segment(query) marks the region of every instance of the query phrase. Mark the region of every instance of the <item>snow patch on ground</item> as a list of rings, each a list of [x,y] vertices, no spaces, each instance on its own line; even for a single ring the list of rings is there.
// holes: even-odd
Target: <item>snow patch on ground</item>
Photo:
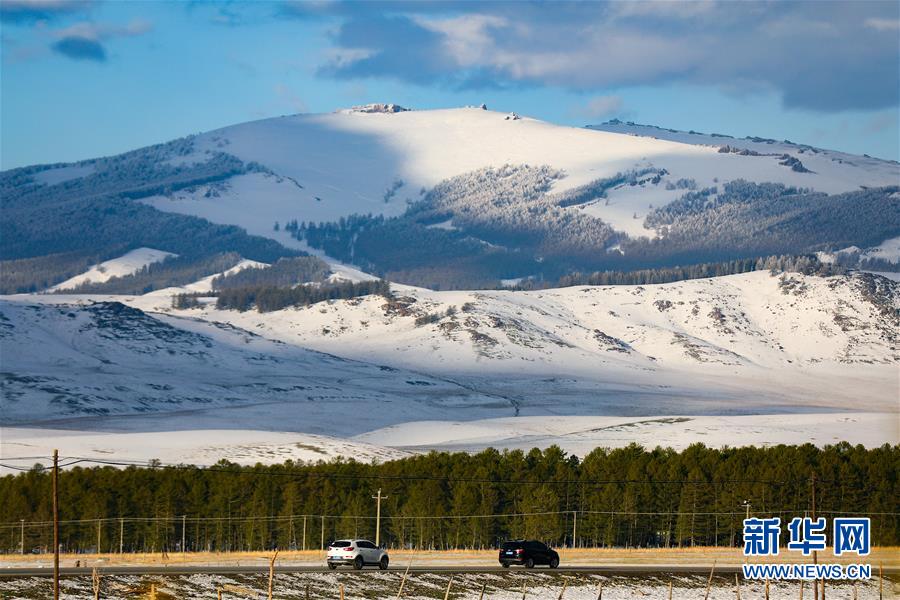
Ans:
[[[816,413],[791,415],[790,419],[774,415],[676,416],[629,418],[618,417],[556,416],[506,418],[472,421],[410,422],[354,436],[355,441],[419,451],[435,450],[476,451],[489,447],[516,448],[526,450],[558,445],[565,451],[582,457],[598,447],[619,448],[634,443],[650,448],[658,446],[681,450],[694,443],[701,442],[711,447],[791,444],[810,443],[821,446],[842,441],[874,447],[900,439],[900,421],[896,413]]]
[[[734,600],[737,590],[734,577],[729,574],[715,574],[708,582],[707,575],[669,573],[663,567],[657,572],[640,575],[599,575],[580,573],[555,573],[542,570],[511,570],[502,574],[486,573],[454,573],[451,598],[482,598],[486,600],[508,600],[522,598],[523,585],[528,599],[595,600],[601,592],[606,600],[633,600],[637,598],[666,598],[670,591],[673,598],[706,597],[710,600]],[[274,596],[288,598],[333,598],[341,586],[348,599],[396,597],[403,578],[403,597],[412,600],[439,600],[444,597],[450,574],[410,572],[406,578],[401,570],[321,573],[277,573],[274,582]],[[161,597],[184,598],[214,597],[217,590],[225,590],[224,597],[265,598],[268,582],[266,573],[231,575],[220,574],[164,575],[116,575],[102,574],[103,599],[124,600],[135,597],[136,590],[145,595],[153,583]],[[22,600],[44,599],[51,593],[49,577],[0,578],[0,593]],[[801,584],[794,581],[770,582],[743,580],[740,587],[741,597],[762,599],[765,595],[772,600],[796,600]],[[873,579],[856,582],[828,581],[828,591],[835,598],[880,599],[879,581],[876,575]],[[92,597],[91,575],[62,577],[61,596],[64,600]],[[885,598],[896,598],[897,578],[889,575],[884,583]],[[247,558],[248,562],[263,563],[266,553],[260,552],[260,558]],[[811,583],[805,582],[806,594],[811,595]]]
[[[894,263],[900,262],[900,236],[887,240],[878,246],[870,248],[862,253],[862,258],[869,258],[880,259]]]
[[[49,186],[56,185],[71,180],[91,175],[95,171],[95,167],[92,163],[85,165],[73,165],[48,169],[34,174],[33,178],[35,182]]]
[[[116,277],[123,277],[136,273],[146,266],[157,262],[161,262],[167,258],[177,256],[172,253],[145,247],[141,247],[131,251],[117,258],[109,260],[93,266],[87,271],[71,278],[50,288],[51,291],[72,289],[86,283],[100,283]]]
[[[157,459],[163,463],[174,464],[212,465],[221,460],[247,465],[261,464],[279,464],[288,460],[309,462],[326,461],[340,457],[353,457],[362,462],[391,460],[410,455],[407,451],[376,446],[368,443],[320,435],[285,432],[233,429],[225,430],[191,430],[189,435],[182,431],[174,431],[113,433],[8,427],[4,427],[0,448],[0,455],[20,466],[31,466],[15,460],[16,456],[48,455],[55,448],[64,448],[67,456],[106,457],[113,461],[146,463],[149,459]]]

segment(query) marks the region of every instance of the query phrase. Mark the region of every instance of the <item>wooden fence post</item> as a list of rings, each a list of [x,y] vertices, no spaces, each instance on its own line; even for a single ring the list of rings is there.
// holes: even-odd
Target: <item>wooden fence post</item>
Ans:
[[[340,600],[344,600],[344,585],[342,582],[339,586]]]
[[[411,560],[406,568],[402,578],[400,586],[398,591],[397,598],[399,600],[401,597],[402,593],[408,574],[411,564]]]
[[[482,585],[482,586],[479,597],[479,600],[483,600],[484,594],[486,587],[486,583]]]
[[[769,580],[767,577],[765,580],[765,600],[769,600],[770,595]]]
[[[448,582],[444,597],[444,600],[448,600],[453,580],[453,576],[452,574]]]
[[[673,582],[670,580],[668,587],[668,600],[672,600],[673,588]]]
[[[803,596],[804,590],[805,581],[801,579],[800,585],[799,596],[799,600],[803,600]]]
[[[100,600],[100,576],[97,567],[92,568],[92,580],[93,596],[94,600]]]
[[[739,577],[738,573],[735,573],[736,594],[737,600],[741,600],[741,586]]]
[[[713,576],[716,563],[716,561],[714,560],[710,573],[707,584],[706,589],[704,600],[708,600]]]
[[[603,587],[602,580],[598,585],[598,599],[596,600],[602,600]]]
[[[273,592],[274,570],[274,565],[278,555],[278,550],[276,548],[275,554],[271,558],[269,562],[268,592],[267,596],[268,600],[273,600]]]
[[[567,584],[568,582],[565,578],[564,581],[563,586],[562,588],[557,599],[558,600],[563,600],[564,595],[567,588]]]

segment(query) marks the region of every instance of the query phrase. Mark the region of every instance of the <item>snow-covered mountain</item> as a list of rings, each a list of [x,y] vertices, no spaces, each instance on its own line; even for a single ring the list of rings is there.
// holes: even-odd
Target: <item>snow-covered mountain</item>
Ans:
[[[41,444],[41,436],[17,428],[28,427],[119,432],[123,449],[130,435],[200,429],[196,447],[179,449],[201,458],[220,430],[231,430],[242,452],[229,451],[222,456],[273,460],[297,457],[296,446],[320,448],[321,453],[386,458],[399,448],[479,448],[494,444],[518,447],[559,443],[571,451],[586,452],[595,444],[668,443],[679,447],[701,438],[712,444],[853,441],[873,445],[896,440],[900,284],[872,275],[822,277],[758,272],[741,275],[650,286],[576,287],[536,292],[438,292],[396,285],[393,298],[370,296],[266,313],[217,310],[211,303],[180,311],[171,308],[170,293],[103,298],[76,296],[17,296],[1,303],[3,345],[21,349],[4,355],[4,424],[16,439]],[[789,413],[806,415],[791,428],[780,422]],[[93,434],[81,434],[70,442],[98,445]],[[279,432],[270,444],[263,443],[265,430]],[[855,424],[843,435],[841,422]]]
[[[355,213],[399,215],[426,190],[444,180],[483,168],[510,165],[545,165],[565,171],[565,177],[553,184],[558,193],[627,171],[655,167],[668,171],[660,183],[635,189],[628,186],[608,192],[610,202],[591,204],[589,213],[632,235],[650,235],[642,224],[650,206],[662,206],[684,194],[684,188],[666,189],[666,181],[694,180],[698,189],[739,178],[757,182],[776,182],[832,194],[900,183],[900,164],[796,145],[756,143],[767,157],[718,152],[722,145],[747,146],[745,141],[684,135],[650,137],[637,127],[573,128],[527,118],[510,119],[508,114],[475,108],[441,110],[392,112],[340,111],[328,114],[288,116],[241,124],[202,134],[195,139],[195,154],[182,159],[203,161],[209,152],[224,151],[245,161],[261,163],[277,175],[254,173],[235,177],[226,189],[211,197],[203,186],[194,191],[148,199],[156,208],[201,216],[219,223],[237,223],[258,235],[271,235],[273,222],[294,219],[327,223]],[[799,158],[812,173],[799,172],[781,163],[783,153]]]
[[[205,432],[161,450],[204,462],[215,454],[244,461],[343,456],[383,459],[414,449],[561,444],[578,453],[598,444],[654,443],[829,443],[842,439],[870,445],[897,441],[900,284],[866,272],[841,273],[844,266],[894,268],[900,225],[900,164],[786,142],[688,133],[614,122],[582,129],[476,108],[410,112],[395,105],[374,105],[322,115],[296,115],[241,124],[117,156],[71,164],[29,167],[1,173],[3,290],[49,293],[12,295],[0,300],[0,358],[3,376],[3,451],[44,444],[61,430],[88,432],[66,438],[91,450],[103,446],[96,431],[121,432],[113,452],[146,447],[174,432]],[[339,282],[390,278],[393,293],[334,299],[262,313],[252,308],[254,291],[242,291],[251,311],[216,309],[216,277],[266,267],[280,260],[320,262],[317,279],[298,279],[277,292],[336,288]],[[710,271],[742,274],[653,285],[578,286],[530,291],[477,290],[518,282],[582,281],[573,272],[646,270],[646,281],[659,281],[664,268],[710,263]],[[815,265],[804,272],[732,269],[734,262],[814,252],[834,267]]]
[[[34,166],[2,173],[4,205],[3,260],[56,256],[44,278],[33,275],[34,265],[17,264],[5,290],[21,291],[53,286],[76,275],[76,265],[95,265],[143,247],[179,255],[181,266],[215,252],[237,252],[245,259],[270,262],[293,251],[313,252],[407,284],[443,288],[495,287],[500,281],[525,278],[554,281],[570,273],[661,267],[776,255],[837,251],[849,247],[874,248],[900,236],[900,164],[785,142],[694,134],[616,123],[586,128],[567,127],[479,108],[415,111],[385,104],[325,114],[287,116],[240,124],[120,155],[67,165]],[[252,235],[239,238],[229,226],[239,226]],[[193,237],[174,232],[202,230]]]

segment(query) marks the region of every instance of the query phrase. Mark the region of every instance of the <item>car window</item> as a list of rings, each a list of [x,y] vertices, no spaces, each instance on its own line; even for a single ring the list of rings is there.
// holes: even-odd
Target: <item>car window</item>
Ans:
[[[339,540],[332,542],[329,546],[329,547],[334,548],[338,548],[349,547],[351,544],[351,542],[347,540]]]
[[[517,549],[522,547],[522,544],[519,542],[504,542],[501,547],[504,550],[512,550]]]
[[[361,540],[356,544],[361,548],[371,549],[375,548],[374,544],[365,540]]]

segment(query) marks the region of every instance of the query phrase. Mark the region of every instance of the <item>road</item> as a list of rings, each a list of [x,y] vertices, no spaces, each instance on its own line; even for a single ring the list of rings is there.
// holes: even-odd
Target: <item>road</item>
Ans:
[[[217,574],[227,575],[268,573],[268,567],[264,565],[247,566],[181,565],[162,566],[156,565],[141,566],[120,566],[100,567],[100,572],[105,575],[172,575]],[[649,574],[658,573],[709,574],[710,565],[686,565],[642,564],[640,565],[580,566],[561,567],[552,572],[564,574]],[[510,569],[488,566],[412,566],[408,571],[413,574],[436,573],[450,573],[463,574],[486,573],[498,574],[525,570],[514,567]],[[0,569],[0,578],[52,577],[53,568],[17,567]],[[275,573],[330,573],[326,567],[308,566],[275,566]],[[63,577],[91,575],[92,567],[67,567],[59,569]],[[731,574],[740,572],[740,565],[716,566],[715,574]],[[379,571],[368,567],[359,572],[346,568],[339,568],[336,573],[357,573],[362,574]],[[883,570],[886,575],[900,574],[900,567],[887,567]],[[403,572],[407,567],[394,565],[388,571]],[[548,569],[539,567],[527,572],[540,572]],[[877,567],[872,570],[877,573]]]

